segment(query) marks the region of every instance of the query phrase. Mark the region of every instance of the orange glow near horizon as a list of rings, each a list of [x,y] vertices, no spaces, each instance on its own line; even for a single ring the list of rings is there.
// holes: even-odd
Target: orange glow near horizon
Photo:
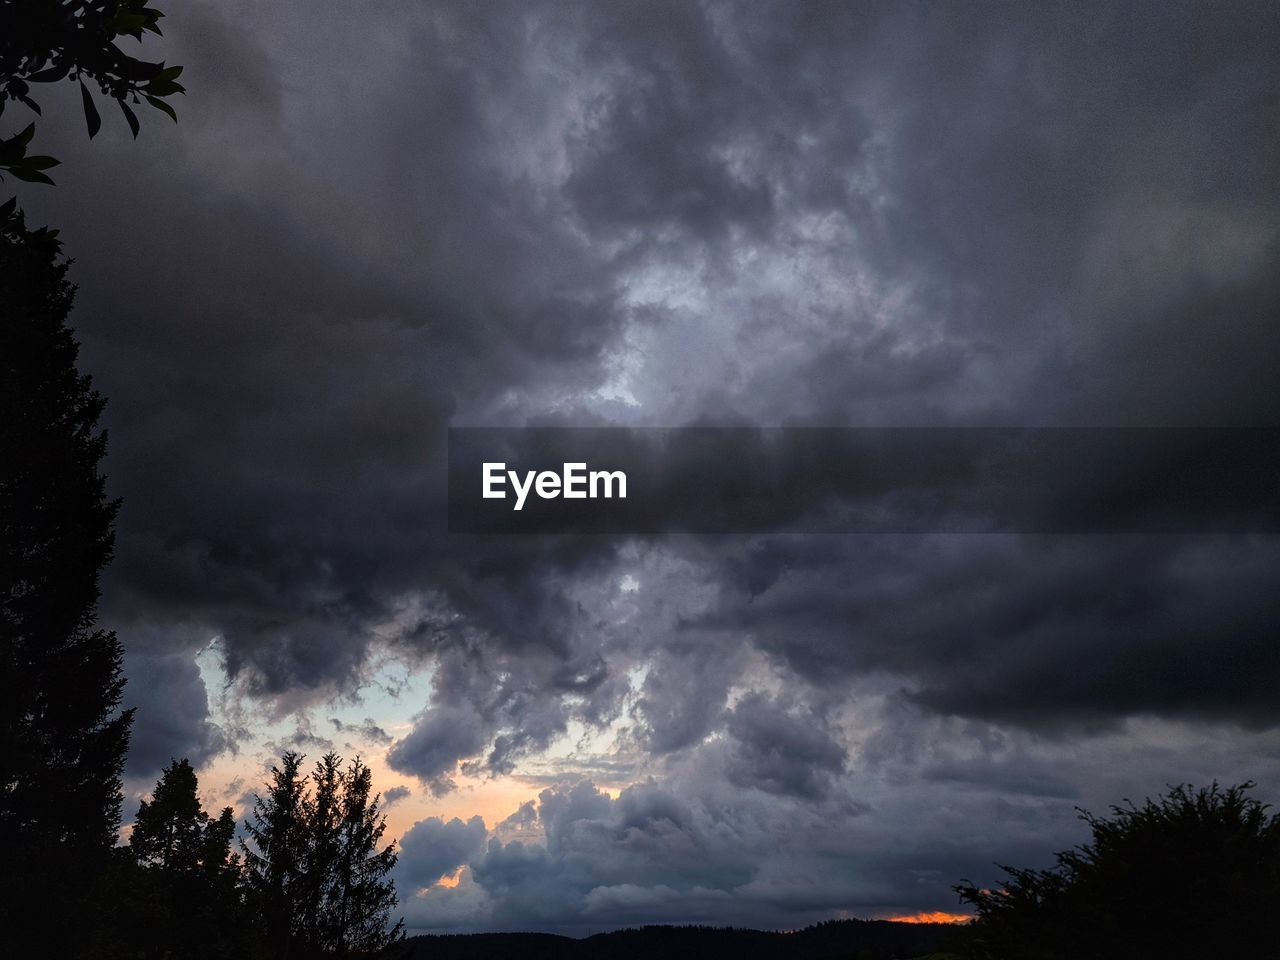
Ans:
[[[894,922],[913,924],[939,923],[948,924],[955,924],[966,923],[973,919],[972,915],[951,913],[942,911],[933,911],[906,915],[891,916],[884,919]]]

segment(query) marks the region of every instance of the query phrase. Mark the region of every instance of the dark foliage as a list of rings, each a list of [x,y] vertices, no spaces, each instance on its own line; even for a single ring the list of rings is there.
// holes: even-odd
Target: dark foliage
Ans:
[[[173,875],[208,873],[214,875],[228,866],[234,823],[231,807],[225,808],[219,819],[214,820],[201,808],[197,793],[198,780],[188,760],[173,761],[164,770],[150,801],[141,801],[130,838],[130,847],[136,860],[142,865]]]
[[[341,758],[331,753],[322,758],[310,779],[301,773],[302,755],[289,751],[273,771],[266,797],[257,797],[252,819],[245,824],[249,839],[242,843],[252,906],[274,956],[282,958],[348,957],[372,954],[402,939],[402,923],[389,924],[398,899],[389,874],[399,856],[393,843],[379,849],[386,826],[378,795],[371,795],[371,771],[357,759],[343,770]]]
[[[258,955],[257,938],[246,909],[240,861],[232,851],[235,823],[231,808],[224,808],[216,819],[202,809],[198,796],[198,779],[185,758],[166,767],[149,800],[142,802],[132,829],[127,858],[121,856],[112,879],[115,911],[112,944],[102,944],[103,953],[134,957],[188,957],[194,960],[229,960]]]
[[[0,114],[10,100],[21,104],[38,115],[42,111],[34,95],[33,85],[69,80],[79,84],[89,137],[95,136],[102,123],[94,97],[85,81],[97,87],[100,95],[115,100],[135,138],[141,125],[131,105],[145,102],[176,120],[176,113],[165,98],[184,92],[177,79],[183,68],[139,59],[123,52],[116,42],[124,37],[141,41],[145,32],[160,34],[161,12],[148,6],[146,0],[0,0]],[[52,157],[27,153],[36,128],[30,123],[14,135],[0,141],[0,169],[24,181],[53,184],[45,171],[59,163]]]
[[[1057,867],[1046,871],[1003,867],[1010,878],[997,890],[984,890],[967,883],[957,888],[963,899],[977,908],[978,920],[972,927],[968,955],[995,960],[1081,960],[1142,957],[1195,958],[1222,956],[1228,942],[1236,956],[1273,956],[1280,941],[1280,918],[1274,907],[1280,900],[1280,819],[1247,795],[1252,783],[1221,790],[1217,784],[1197,790],[1182,785],[1140,806],[1114,807],[1108,819],[1081,812],[1093,835],[1089,843],[1057,855]]]
[[[397,902],[393,885],[386,875],[397,857],[393,846],[378,850],[385,826],[376,799],[369,796],[369,769],[357,760],[344,769],[338,757],[327,755],[317,767],[314,779],[300,774],[301,756],[288,753],[274,773],[266,798],[259,801],[244,859],[232,851],[236,823],[229,807],[214,818],[200,805],[197,776],[185,758],[167,766],[149,799],[141,802],[127,848],[116,848],[77,929],[79,955],[98,958],[241,960],[347,958],[368,957],[403,939],[399,925],[389,927],[390,912]]]
[[[86,901],[110,857],[120,819],[122,769],[132,713],[118,711],[124,684],[121,647],[114,634],[96,628],[99,574],[111,557],[117,503],[107,498],[100,468],[107,437],[96,427],[104,402],[77,368],[78,344],[66,320],[74,295],[54,231],[28,229],[12,201],[0,207],[0,686],[0,763],[0,845],[8,864],[24,864],[24,870],[0,870],[0,909],[8,913],[8,932],[47,925],[55,942],[68,930],[64,919]]]

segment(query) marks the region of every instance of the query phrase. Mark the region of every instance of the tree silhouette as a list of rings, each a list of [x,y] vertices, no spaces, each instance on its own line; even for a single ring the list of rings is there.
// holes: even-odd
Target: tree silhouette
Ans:
[[[52,922],[55,939],[67,930],[61,918],[86,896],[115,842],[122,800],[121,775],[132,713],[118,711],[122,693],[121,648],[115,634],[96,628],[99,574],[111,557],[117,501],[108,500],[99,468],[107,438],[97,425],[104,401],[76,367],[78,344],[66,320],[74,294],[54,231],[28,229],[12,201],[0,207],[0,476],[0,691],[0,757],[5,767],[0,782],[0,845],[8,862],[23,868],[0,870],[0,908],[19,929]]]
[[[127,860],[118,864],[112,878],[115,950],[97,952],[133,957],[241,958],[253,955],[256,938],[245,908],[239,858],[231,851],[235,822],[231,808],[225,808],[216,819],[202,809],[198,796],[198,780],[187,759],[166,766],[149,800],[142,801],[130,837]]]
[[[304,836],[306,776],[300,773],[303,755],[290,751],[284,754],[279,767],[273,766],[266,797],[256,796],[252,817],[245,825],[249,840],[241,843],[251,893],[262,928],[274,955],[280,958],[290,958],[290,949],[297,936],[295,921],[302,903],[306,840]]]
[[[312,776],[314,791],[303,807],[307,828],[307,868],[304,872],[301,901],[302,939],[317,948],[326,942],[331,919],[330,910],[336,879],[334,868],[341,853],[342,794],[343,780],[340,757],[330,751],[318,761]]]
[[[124,53],[116,43],[122,36],[141,41],[145,33],[161,34],[158,22],[165,15],[147,5],[147,0],[0,0],[0,114],[8,101],[20,102],[39,116],[41,108],[33,96],[32,85],[68,80],[78,82],[89,135],[92,139],[101,126],[101,119],[86,79],[97,86],[101,95],[115,100],[136,139],[141,126],[131,104],[145,102],[176,120],[176,112],[164,99],[185,90],[176,80],[183,68],[139,59]],[[35,129],[34,122],[8,138],[0,140],[0,169],[24,181],[53,184],[45,171],[59,163],[54,157],[27,154]]]
[[[371,771],[357,757],[341,776],[338,811],[336,855],[329,870],[318,933],[322,949],[340,958],[382,950],[403,936],[403,920],[389,927],[393,911],[398,902],[393,881],[388,876],[399,858],[394,843],[379,849],[386,827],[385,816],[381,813],[379,796],[372,794]],[[341,762],[330,753],[322,763]]]
[[[28,230],[14,199],[0,206],[0,692],[0,848],[7,858],[0,872],[0,924],[9,946],[39,938],[44,951],[58,956],[107,955],[118,943],[113,885],[127,882],[129,873],[113,850],[120,818],[122,769],[133,711],[119,711],[123,685],[121,647],[114,634],[96,628],[99,574],[111,557],[116,502],[106,499],[100,467],[107,439],[97,426],[104,401],[76,367],[78,345],[66,320],[74,295],[55,230]],[[139,60],[120,51],[116,39],[158,32],[161,13],[135,0],[0,0],[0,113],[13,101],[40,115],[32,85],[67,79],[78,83],[91,138],[102,123],[86,80],[117,102],[136,137],[140,125],[127,100],[146,102],[177,119],[165,98],[184,91],[176,79],[182,69]],[[57,160],[28,152],[36,127],[31,123],[0,142],[0,171],[31,182],[53,183],[46,172]]]
[[[198,779],[186,758],[173,762],[164,769],[150,800],[142,800],[130,838],[130,849],[138,863],[169,873],[204,874],[214,876],[227,868],[231,855],[230,847],[234,831],[234,818],[230,806],[224,809],[219,819],[214,820],[202,809],[197,795]]]
[[[1216,783],[1199,791],[1183,785],[1141,806],[1113,807],[1109,819],[1081,812],[1093,835],[1089,843],[1058,854],[1055,869],[1031,870],[1003,867],[1010,878],[997,890],[981,889],[967,882],[955,889],[977,909],[977,919],[970,931],[968,953],[972,957],[1038,960],[1147,957],[1198,958],[1221,956],[1228,942],[1239,956],[1273,956],[1280,936],[1275,904],[1280,901],[1280,817],[1267,815],[1267,807],[1248,796],[1251,782],[1223,790]]]
[[[344,957],[374,953],[403,938],[403,923],[389,924],[398,899],[389,874],[398,857],[393,843],[379,849],[386,828],[378,797],[371,794],[371,773],[358,758],[343,770],[341,758],[330,752],[318,762],[311,779],[301,773],[302,755],[291,751],[283,756],[280,767],[274,767],[266,797],[256,798],[252,819],[245,824],[249,840],[242,842],[250,889],[274,956],[281,958]]]

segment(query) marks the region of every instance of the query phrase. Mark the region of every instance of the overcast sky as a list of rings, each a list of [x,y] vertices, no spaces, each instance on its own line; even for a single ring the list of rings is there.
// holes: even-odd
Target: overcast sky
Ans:
[[[639,538],[450,537],[444,533],[444,441],[448,425],[600,424],[1009,425],[1280,425],[1275,376],[1280,355],[1280,14],[1274,4],[466,3],[217,2],[167,3],[166,39],[145,49],[186,67],[178,126],[153,112],[136,143],[112,110],[90,145],[71,84],[47,99],[36,145],[63,158],[56,189],[20,186],[31,220],[56,224],[73,259],[83,365],[108,399],[110,492],[125,498],[102,610],[125,644],[134,724],[125,819],[171,757],[191,757],[209,805],[243,805],[280,749],[361,753],[372,764],[403,851],[397,879],[411,930],[542,929],[574,932],[669,920],[793,928],[819,919],[958,909],[952,883],[996,881],[994,861],[1037,866],[1084,836],[1073,810],[1158,793],[1167,783],[1256,780],[1263,799],[1280,800],[1280,537],[962,536]]]

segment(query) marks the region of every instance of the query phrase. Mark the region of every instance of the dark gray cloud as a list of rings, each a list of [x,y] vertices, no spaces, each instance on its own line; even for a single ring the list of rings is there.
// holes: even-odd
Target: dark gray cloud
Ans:
[[[845,749],[834,736],[824,719],[806,707],[789,710],[787,706],[757,693],[749,695],[735,705],[726,728],[736,742],[736,749],[727,767],[729,781],[741,786],[754,787],[775,793],[811,798],[822,797],[830,788],[833,777],[844,771],[846,757]]]
[[[371,718],[367,718],[357,723],[345,722],[337,718],[330,718],[330,722],[338,733],[344,733],[370,744],[389,744],[393,738]]]
[[[870,670],[901,678],[922,703],[939,710],[1043,728],[1108,724],[1139,713],[1273,725],[1278,718],[1266,689],[1280,669],[1268,640],[1278,612],[1272,585],[1278,546],[1273,538],[1184,538],[1168,536],[978,537],[962,536],[911,539],[863,538],[814,544],[796,539],[766,542],[735,558],[735,575],[749,603],[726,604],[713,616],[719,629],[752,630],[760,644],[817,684],[831,684]]]
[[[272,757],[279,756],[289,751],[300,752],[304,754],[321,755],[336,751],[336,745],[332,740],[315,732],[308,716],[303,714],[297,716],[293,730],[286,732],[277,739],[266,741],[265,746]]]
[[[401,839],[398,876],[410,890],[429,886],[454,872],[482,849],[487,831],[481,817],[473,817],[466,823],[456,817],[446,822],[436,817],[417,822]]]
[[[448,424],[1276,424],[1272,370],[1280,359],[1276,88],[1280,19],[1271,5],[1098,4],[1046,7],[703,3],[603,4],[262,5],[238,2],[170,10],[164,56],[187,65],[188,93],[177,128],[158,118],[135,144],[121,123],[86,144],[70,88],[48,100],[40,142],[65,160],[56,191],[19,188],[32,219],[57,223],[74,258],[84,364],[109,399],[110,491],[125,498],[103,612],[125,641],[137,720],[130,772],[142,778],[175,755],[205,760],[243,735],[211,724],[208,695],[237,698],[285,724],[274,745],[327,739],[289,715],[360,694],[387,655],[431,674],[430,698],[403,706],[415,725],[389,747],[391,768],[446,793],[459,772],[517,775],[571,735],[611,738],[623,769],[655,777],[611,798],[546,761],[561,781],[524,818],[542,837],[472,845],[479,826],[419,825],[403,862],[415,884],[469,862],[471,880],[410,904],[419,925],[585,927],[663,919],[795,924],[839,911],[939,907],[954,879],[1075,842],[1072,802],[1100,804],[1186,777],[1256,778],[1275,791],[1276,544],[1265,537],[779,537],[653,540],[447,537],[443,523],[443,435]],[[214,639],[229,686],[207,692],[193,657]],[[432,861],[428,834],[466,849]]]
[[[473,711],[462,708],[446,708],[428,710],[420,719],[411,733],[395,743],[388,755],[388,763],[393,769],[403,773],[410,773],[431,784],[434,791],[441,793],[453,788],[448,775],[454,771],[459,761],[479,753],[489,741],[489,734],[481,717]]]
[[[144,780],[153,779],[173,760],[187,758],[196,769],[228,746],[227,733],[209,720],[209,700],[204,682],[190,652],[178,650],[173,652],[140,650],[135,647],[126,655],[125,670],[129,680],[125,705],[136,710],[127,760],[127,776]]]
[[[165,178],[107,177],[121,186],[105,195],[73,177],[53,196],[79,247],[85,353],[111,399],[113,484],[126,499],[108,609],[202,619],[222,635],[228,670],[253,694],[295,703],[357,687],[369,671],[368,640],[407,594],[429,588],[489,644],[545,648],[569,662],[594,657],[558,584],[611,557],[613,545],[437,541],[440,490],[433,471],[447,419],[501,414],[548,415],[608,416],[590,397],[609,378],[627,336],[649,349],[640,390],[650,419],[699,416],[909,422],[983,418],[1182,422],[1185,404],[1158,411],[1137,399],[1195,397],[1196,421],[1254,419],[1266,406],[1265,378],[1203,371],[1209,356],[1185,330],[1207,302],[1217,303],[1214,342],[1254,367],[1274,351],[1275,286],[1265,265],[1276,222],[1257,203],[1269,147],[1247,120],[1271,60],[1244,13],[1220,16],[1218,40],[1185,59],[1190,19],[1179,14],[1002,16],[952,11],[921,20],[892,8],[828,11],[678,5],[660,14],[629,9],[372,11],[344,57],[385,46],[391,23],[418,56],[371,58],[344,97],[325,99],[335,80],[309,67],[326,41],[198,7],[188,33],[171,30],[194,76],[186,124],[139,143],[69,144],[69,165],[174,159]],[[697,735],[714,696],[672,697],[670,709],[654,693],[643,704],[657,749]],[[524,718],[493,751],[495,766],[564,728],[543,686],[506,712]],[[408,646],[427,655],[459,634],[430,618],[403,631]],[[1194,367],[1200,379],[1255,394],[1256,402],[1214,404],[1180,376]],[[697,324],[707,368],[689,372],[668,351]],[[1187,162],[1155,191],[1145,171],[1172,152]],[[1132,245],[1140,269],[1116,277],[1107,249]],[[620,692],[607,673],[596,673],[606,715]],[[845,597],[816,600],[812,616],[840,617]],[[141,239],[146,256],[120,258],[122,230]],[[348,168],[349,144],[364,144],[377,163]],[[1148,232],[1135,238],[1123,205],[1136,205]],[[1114,69],[1123,49],[1143,51],[1131,73]],[[1127,341],[1161,331],[1157,355]],[[380,109],[356,116],[344,108],[374,95]],[[222,148],[227,128],[242,131],[236,155]],[[1206,118],[1224,129],[1210,139],[1191,123]],[[705,289],[691,306],[683,286],[692,280]],[[182,235],[161,210],[183,209]]]
[[[411,788],[405,785],[397,785],[382,792],[381,796],[384,808],[388,808],[411,796],[413,792]]]
[[[649,668],[633,709],[641,739],[646,747],[655,753],[662,754],[697,744],[721,722],[726,698],[734,676],[730,662],[726,661],[724,646],[712,637],[694,635],[684,640],[676,650],[660,650],[649,660]]]
[[[747,882],[755,872],[746,850],[734,849],[729,825],[715,823],[707,814],[653,784],[629,787],[615,801],[585,780],[572,787],[544,791],[539,799],[538,814],[546,845],[491,840],[483,855],[469,864],[474,881],[493,899],[498,922],[581,923],[579,914],[600,911],[625,915],[633,892],[646,891],[672,901],[683,893],[726,891]]]

